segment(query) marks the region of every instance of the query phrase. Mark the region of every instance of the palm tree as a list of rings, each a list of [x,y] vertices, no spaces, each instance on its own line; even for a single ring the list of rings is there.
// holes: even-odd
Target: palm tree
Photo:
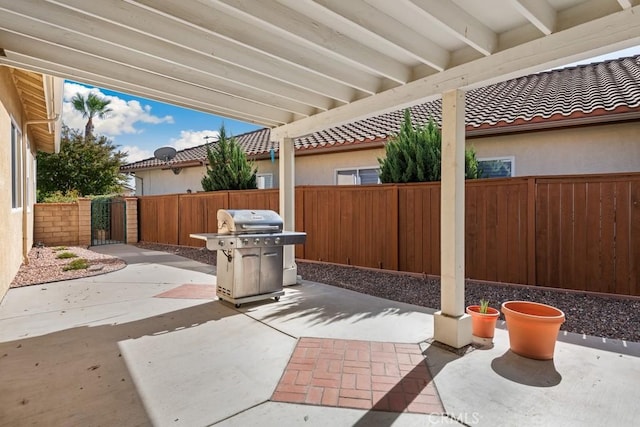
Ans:
[[[85,128],[85,140],[86,140],[93,136],[93,131],[94,127],[92,118],[97,117],[101,119],[105,117],[108,113],[112,111],[108,106],[111,101],[104,99],[93,93],[89,93],[86,100],[82,94],[78,93],[71,99],[71,101],[75,110],[81,113],[83,117],[88,119]]]

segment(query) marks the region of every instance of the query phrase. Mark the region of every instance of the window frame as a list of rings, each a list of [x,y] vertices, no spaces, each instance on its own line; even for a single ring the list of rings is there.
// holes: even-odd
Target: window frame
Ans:
[[[261,177],[268,177],[270,180],[270,186],[266,186],[262,189],[271,189],[275,188],[274,185],[274,174],[272,173],[256,173],[256,183],[257,185],[258,178]],[[259,186],[258,189],[260,189]]]
[[[377,170],[378,180],[376,184],[380,184],[380,166],[355,166],[353,167],[334,168],[334,185],[376,185],[374,184],[362,184],[360,178],[360,170]],[[350,171],[355,170],[356,172],[357,182],[353,184],[339,184],[338,181],[339,172],[344,171]]]
[[[23,167],[22,133],[14,118],[11,116],[10,136],[11,144],[11,207],[12,211],[21,211],[24,207],[25,202],[24,198],[23,183],[24,172]]]
[[[511,165],[511,175],[507,177],[490,177],[486,178],[481,176],[482,179],[503,178],[511,178],[516,176],[516,171],[515,156],[495,156],[493,157],[479,157],[475,159],[479,162],[478,163],[482,162],[495,161],[509,161]]]

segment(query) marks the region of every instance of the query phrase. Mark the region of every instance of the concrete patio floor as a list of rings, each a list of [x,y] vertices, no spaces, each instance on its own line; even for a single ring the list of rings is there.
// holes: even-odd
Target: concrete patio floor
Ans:
[[[532,361],[509,352],[507,331],[498,328],[493,349],[471,351],[461,357],[429,343],[433,331],[432,310],[364,295],[318,283],[306,282],[287,288],[280,302],[265,301],[236,308],[211,297],[216,268],[174,255],[124,245],[94,246],[94,250],[122,257],[129,265],[124,269],[104,275],[9,290],[0,306],[0,425],[93,426],[207,426],[352,426],[417,426],[432,425],[533,426],[636,425],[640,415],[637,397],[640,374],[640,344],[561,333],[553,361]],[[411,413],[407,403],[404,413],[276,401],[274,394],[289,363],[295,361],[294,350],[304,336],[307,343],[370,341],[371,353],[384,342],[401,349],[419,345],[430,372],[428,387],[435,389],[445,411],[428,414]]]

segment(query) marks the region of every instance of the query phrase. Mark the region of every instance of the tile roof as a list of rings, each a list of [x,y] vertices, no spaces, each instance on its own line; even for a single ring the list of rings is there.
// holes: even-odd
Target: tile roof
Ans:
[[[616,114],[633,112],[640,114],[640,55],[534,74],[467,91],[466,122],[468,134],[507,131],[517,131],[520,125],[569,123],[568,119],[587,120],[594,117],[605,117],[609,120],[616,120]],[[390,136],[397,133],[403,120],[403,109],[316,132],[294,140],[296,150],[311,150],[332,147],[347,147],[354,144],[384,141]],[[250,157],[268,157],[271,149],[278,151],[278,142],[269,142],[270,130],[266,128],[236,136],[236,138]],[[423,125],[431,117],[441,125],[441,99],[411,107],[411,115],[415,125]],[[200,146],[179,151],[170,164],[185,165],[206,161],[206,143]],[[163,167],[162,162],[152,158],[124,165],[120,170],[127,171]]]

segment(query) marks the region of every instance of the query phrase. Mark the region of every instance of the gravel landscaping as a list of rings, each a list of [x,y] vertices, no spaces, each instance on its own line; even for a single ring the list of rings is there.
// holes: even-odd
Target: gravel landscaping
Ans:
[[[10,286],[12,288],[91,276],[118,270],[126,266],[125,262],[117,258],[92,251],[84,247],[36,247],[31,249],[28,255],[29,261],[28,265],[22,265]],[[71,262],[80,259],[87,260],[88,268],[75,270],[64,270]],[[57,258],[63,253],[70,253],[76,256],[66,258]]]
[[[548,304],[560,309],[565,313],[566,321],[560,330],[608,338],[640,342],[640,298],[597,295],[577,292],[508,284],[467,281],[465,289],[465,305],[478,304],[481,298],[489,299],[491,306],[499,309],[502,302],[512,300],[528,300]],[[436,309],[440,306],[440,284],[438,278],[323,263],[310,262],[298,260],[298,273],[306,280],[319,282],[379,297]],[[138,247],[169,252],[205,263],[215,264],[215,256],[205,249],[166,245],[140,243]]]

